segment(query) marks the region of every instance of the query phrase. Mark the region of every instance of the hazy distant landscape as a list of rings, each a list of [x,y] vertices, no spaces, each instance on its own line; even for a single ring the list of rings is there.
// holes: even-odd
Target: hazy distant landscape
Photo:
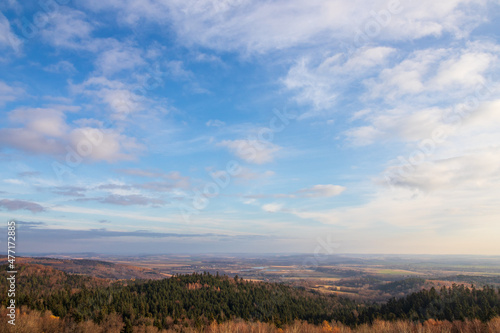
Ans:
[[[454,283],[480,287],[486,285],[500,287],[500,256],[426,256],[374,255],[324,255],[312,257],[308,255],[272,255],[258,256],[246,254],[234,255],[157,255],[132,257],[89,254],[69,255],[49,255],[18,259],[18,262],[48,266],[72,274],[81,274],[114,280],[125,279],[161,279],[180,274],[205,273],[225,275],[231,277],[238,276],[246,280],[283,283],[293,286],[300,286],[312,291],[343,296],[358,300],[384,301],[392,297],[400,297],[424,289],[448,287]]]
[[[405,331],[434,332],[498,332],[500,318],[496,317],[500,308],[500,267],[497,256],[446,256],[330,255],[316,256],[313,266],[303,264],[312,261],[307,255],[163,255],[128,257],[90,254],[70,255],[49,255],[17,258],[18,280],[17,298],[21,307],[17,320],[22,329],[49,332],[234,332],[399,332]],[[3,294],[7,295],[8,262],[5,256],[0,262],[2,268],[0,284]],[[4,297],[1,311],[7,316],[9,299]],[[5,324],[0,328],[9,332],[13,329]]]

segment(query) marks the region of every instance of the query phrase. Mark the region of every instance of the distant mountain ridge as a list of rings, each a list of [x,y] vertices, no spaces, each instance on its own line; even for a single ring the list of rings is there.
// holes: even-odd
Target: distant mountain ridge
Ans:
[[[65,259],[33,257],[19,257],[15,259],[17,264],[36,264],[51,267],[70,274],[88,275],[99,278],[115,280],[144,279],[154,279],[152,280],[162,279],[171,275],[159,273],[152,269],[122,264],[118,264],[100,260],[82,259]],[[0,256],[0,265],[7,264],[7,256]]]

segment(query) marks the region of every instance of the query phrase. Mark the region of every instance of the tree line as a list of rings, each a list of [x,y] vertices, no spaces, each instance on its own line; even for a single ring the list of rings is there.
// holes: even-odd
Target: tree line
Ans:
[[[240,319],[246,322],[259,322],[271,324],[278,328],[293,324],[297,320],[316,325],[333,321],[352,328],[365,324],[372,324],[378,320],[393,322],[400,320],[422,323],[430,319],[450,322],[476,319],[485,323],[500,315],[500,289],[487,286],[479,288],[456,285],[439,289],[422,290],[400,298],[394,298],[382,304],[354,301],[347,298],[322,294],[283,284],[246,281],[238,277],[212,275],[208,273],[180,275],[161,280],[146,280],[110,282],[105,280],[69,274],[53,269],[29,266],[19,267],[18,292],[17,299],[18,305],[42,312],[49,311],[57,318],[69,318],[76,323],[93,322],[100,326],[116,313],[124,322],[123,332],[133,332],[133,328],[146,321],[159,330],[181,325],[200,328],[215,323],[223,323]],[[8,301],[6,294],[6,279],[2,278],[0,282],[3,297],[0,304],[6,306]]]

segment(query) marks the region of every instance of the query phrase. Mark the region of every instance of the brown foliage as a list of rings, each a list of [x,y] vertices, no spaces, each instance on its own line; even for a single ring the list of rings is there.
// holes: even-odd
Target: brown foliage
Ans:
[[[313,325],[303,321],[297,321],[282,328],[278,328],[271,324],[259,322],[246,322],[242,320],[235,320],[222,323],[213,322],[205,327],[200,329],[179,325],[168,330],[160,330],[152,325],[152,320],[144,319],[137,323],[133,329],[133,333],[262,333],[500,333],[500,317],[496,317],[486,324],[476,320],[456,321],[452,323],[447,321],[429,320],[421,324],[408,321],[397,321],[393,322],[381,321],[376,321],[371,325],[366,324],[352,329],[336,322],[324,322],[319,326]],[[0,307],[0,315],[3,319],[0,323],[0,333],[81,333],[120,333],[124,327],[122,317],[115,313],[107,315],[99,325],[91,321],[76,323],[68,319],[64,320],[55,316],[49,310],[43,313],[23,307],[16,312],[16,327],[7,323],[7,311],[6,307]]]

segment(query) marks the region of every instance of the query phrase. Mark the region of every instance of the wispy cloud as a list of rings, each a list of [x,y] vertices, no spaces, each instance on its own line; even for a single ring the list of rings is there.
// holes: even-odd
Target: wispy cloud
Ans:
[[[85,6],[98,11],[107,10],[118,11],[120,19],[129,25],[135,25],[141,18],[162,25],[167,16],[170,22],[185,45],[198,44],[212,49],[262,53],[304,45],[318,45],[331,43],[336,39],[353,40],[357,30],[363,30],[369,20],[375,21],[371,13],[388,9],[388,3],[382,0],[363,3],[348,1],[331,2],[318,0],[309,1],[301,0],[275,0],[270,2],[241,0],[220,2],[208,0],[171,1],[167,2],[153,1],[139,4],[138,0],[129,0],[124,2],[110,1],[103,3],[89,1]],[[417,3],[390,2],[392,13],[389,24],[380,28],[385,33],[375,36],[379,40],[400,40],[417,39],[427,36],[440,36],[447,33],[460,37],[466,35],[481,22],[486,13],[485,1],[479,4],[464,0],[455,0],[439,3],[429,0]]]
[[[22,178],[38,176],[40,175],[40,172],[36,171],[23,171],[18,173],[18,176]]]
[[[5,104],[5,103],[14,101],[25,95],[25,91],[23,88],[10,86],[5,82],[0,80],[0,106],[6,105]]]
[[[400,103],[412,98],[418,97],[422,102],[437,101],[443,98],[443,93],[448,93],[445,99],[454,98],[464,98],[467,93],[474,89],[476,85],[486,83],[486,75],[489,69],[498,68],[499,59],[497,54],[500,50],[500,46],[487,42],[470,42],[458,47],[448,48],[432,48],[413,51],[402,61],[382,70],[377,78],[367,80],[368,91],[367,95],[371,98],[380,98],[390,103]]]
[[[440,128],[447,132],[456,130],[456,124],[448,120],[457,115],[462,118],[461,109],[471,109],[466,104],[472,101],[476,104],[488,102],[498,96],[500,90],[494,79],[488,78],[491,73],[496,73],[500,67],[500,59],[497,55],[500,46],[489,43],[476,42],[467,44],[463,47],[431,49],[413,51],[403,60],[382,70],[378,76],[364,81],[367,89],[365,96],[367,102],[374,106],[370,112],[360,116],[357,120],[365,120],[364,124],[350,128],[344,133],[350,141],[356,145],[366,145],[389,139],[416,141],[431,137],[433,131]],[[472,109],[477,109],[478,105]]]
[[[82,50],[95,50],[96,46],[93,42],[91,35],[94,29],[94,25],[88,20],[87,16],[84,12],[61,6],[58,10],[51,13],[51,17],[46,26],[40,30],[41,37],[46,41],[55,47]]]
[[[268,239],[270,236],[255,234],[242,234],[238,235],[219,233],[182,233],[158,232],[153,232],[145,230],[134,230],[130,231],[122,230],[110,230],[106,228],[90,229],[49,228],[45,223],[39,222],[31,222],[17,221],[23,228],[23,235],[27,241],[38,241],[42,240],[46,241],[51,239],[72,240],[88,240],[106,238],[134,238],[157,239],[165,238],[176,239],[207,239],[230,240]]]
[[[302,59],[295,64],[289,71],[283,82],[286,88],[296,92],[296,100],[300,103],[312,104],[316,110],[321,110],[328,109],[335,105],[339,94],[350,89],[352,82],[358,79],[367,77],[376,69],[380,69],[382,65],[386,64],[389,56],[397,51],[389,47],[365,47],[357,50],[349,57],[342,53],[336,53],[321,60],[320,63],[314,64],[310,59]]]
[[[77,73],[77,71],[73,64],[71,62],[64,60],[62,60],[58,62],[44,67],[44,70],[55,73],[73,74]]]
[[[45,211],[45,208],[39,204],[34,202],[19,200],[2,199],[1,201],[0,199],[0,207],[2,207],[10,211],[21,210],[27,210],[32,212],[33,213],[39,213]]]
[[[110,195],[106,197],[99,200],[101,202],[107,204],[120,205],[122,206],[141,205],[143,206],[150,205],[156,206],[164,204],[164,201],[160,199],[152,198],[145,197],[141,195]]]
[[[262,210],[263,210],[270,213],[275,213],[281,211],[283,208],[283,204],[277,203],[268,203],[270,204],[265,204],[262,206]]]
[[[224,140],[217,144],[220,146],[228,148],[228,150],[241,159],[249,163],[258,164],[263,164],[273,162],[277,153],[281,150],[281,147],[277,145],[270,142],[265,141],[253,140]]]
[[[346,190],[346,187],[338,185],[327,184],[323,185],[315,185],[309,188],[302,189],[297,191],[297,195],[314,198],[321,197],[331,197],[339,195]]]
[[[58,195],[66,196],[71,197],[84,197],[87,190],[86,188],[74,186],[58,186],[60,187],[55,187],[53,191],[52,192]]]
[[[134,176],[146,177],[151,178],[161,178],[165,176],[165,174],[159,171],[154,171],[139,169],[133,169],[129,168],[131,169],[118,169],[117,171],[124,174]]]
[[[410,164],[406,165],[392,166],[385,170],[384,174],[388,183],[393,186],[419,190],[425,192],[467,187],[468,186],[474,186],[479,189],[486,184],[499,182],[500,166],[500,149],[491,148],[489,149],[483,149],[470,154],[443,159],[432,159],[426,162],[414,165]]]
[[[17,52],[23,43],[21,39],[12,32],[11,26],[7,18],[0,12],[0,48],[5,49],[3,50],[12,48],[13,50]]]
[[[206,122],[206,126],[211,127],[221,127],[225,125],[225,122],[215,119],[216,120],[210,120]]]
[[[96,65],[99,70],[104,76],[109,77],[112,75],[124,70],[132,70],[145,65],[146,63],[142,55],[143,50],[121,43],[111,43],[115,45],[110,48],[100,53],[96,61]]]
[[[22,127],[0,128],[0,146],[13,148],[35,154],[47,154],[61,158],[67,154],[75,154],[81,161],[97,161],[102,160],[110,162],[134,159],[134,154],[142,149],[135,139],[128,137],[113,129],[103,129],[87,127],[71,127],[66,121],[66,114],[59,109],[51,108],[19,108],[9,113],[9,121],[14,124],[21,124]],[[98,140],[90,140],[89,138],[98,138]]]

